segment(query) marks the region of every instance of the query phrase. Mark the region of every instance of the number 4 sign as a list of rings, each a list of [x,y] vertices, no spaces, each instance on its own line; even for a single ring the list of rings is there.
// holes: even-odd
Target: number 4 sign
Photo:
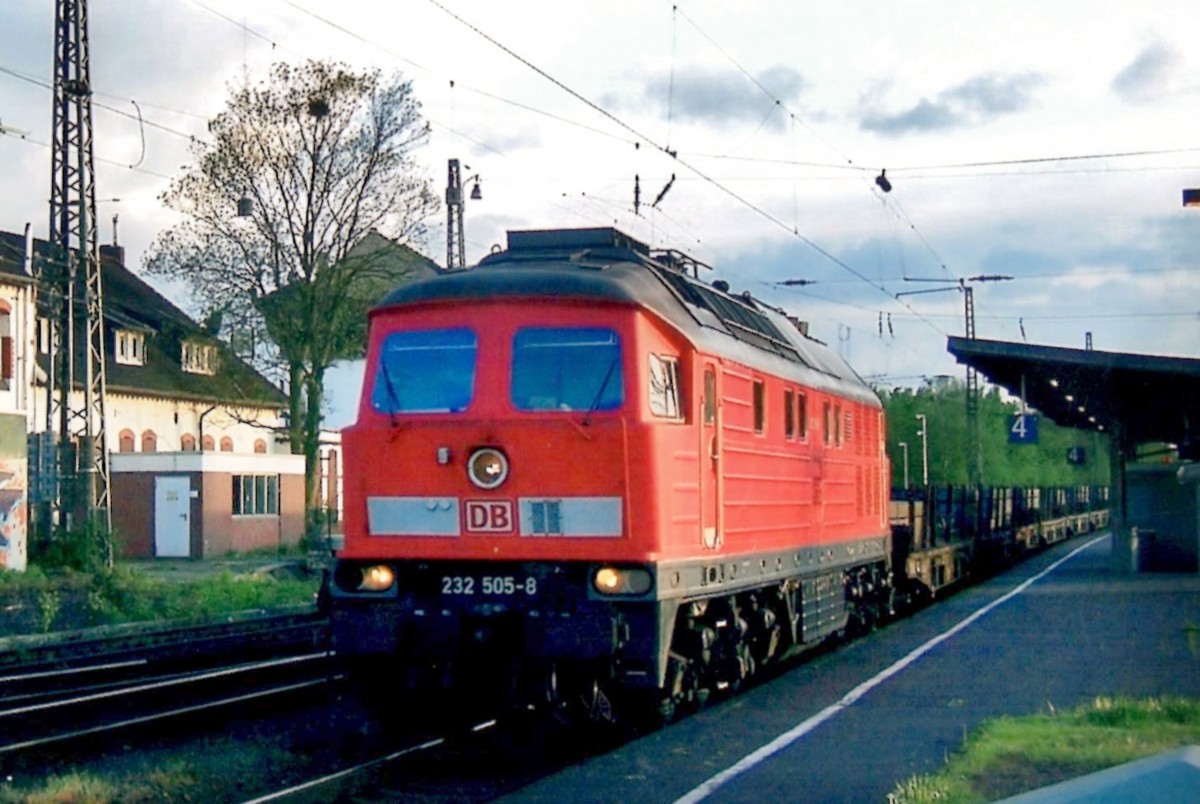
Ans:
[[[1013,444],[1036,444],[1038,440],[1038,416],[1031,414],[1016,414],[1009,417],[1009,428],[1008,443]]]

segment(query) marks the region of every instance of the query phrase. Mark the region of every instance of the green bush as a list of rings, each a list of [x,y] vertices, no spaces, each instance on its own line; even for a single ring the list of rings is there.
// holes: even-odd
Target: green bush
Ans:
[[[93,528],[80,528],[65,532],[45,541],[30,543],[30,563],[35,564],[47,571],[62,570],[70,570],[86,573],[98,572],[106,569],[109,563],[111,543],[111,535]]]
[[[279,579],[266,575],[235,575],[227,570],[209,577],[160,579],[123,565],[89,573],[62,567],[49,573],[33,566],[27,573],[0,572],[0,594],[15,611],[25,612],[21,616],[13,615],[0,622],[0,635],[8,636],[57,630],[74,630],[101,625],[181,619],[210,619],[241,611],[263,610],[292,605],[314,603],[319,578]]]

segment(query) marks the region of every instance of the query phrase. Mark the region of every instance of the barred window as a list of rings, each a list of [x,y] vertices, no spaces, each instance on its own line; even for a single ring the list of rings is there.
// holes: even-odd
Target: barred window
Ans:
[[[232,479],[232,514],[237,515],[279,515],[279,475],[235,475]]]
[[[145,365],[145,334],[139,331],[120,329],[116,331],[116,352],[115,359],[117,363],[129,365]]]
[[[189,341],[182,344],[182,351],[181,364],[184,372],[211,375],[216,374],[217,364],[217,351],[215,345],[198,343]]]

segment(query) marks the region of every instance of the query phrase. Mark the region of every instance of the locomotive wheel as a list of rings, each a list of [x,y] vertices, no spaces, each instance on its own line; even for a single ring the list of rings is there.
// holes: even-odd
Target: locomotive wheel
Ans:
[[[658,692],[657,708],[662,723],[669,723],[688,710],[699,707],[707,697],[707,691],[702,689],[695,668],[695,663],[674,653],[669,659],[666,689]]]

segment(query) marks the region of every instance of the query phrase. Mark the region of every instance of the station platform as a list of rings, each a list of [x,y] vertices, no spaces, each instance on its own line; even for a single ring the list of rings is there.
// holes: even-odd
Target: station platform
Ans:
[[[997,577],[964,590],[908,618],[810,660],[786,674],[656,732],[509,795],[504,802],[791,802],[886,802],[895,785],[913,775],[937,771],[973,728],[986,718],[1067,709],[1101,696],[1200,696],[1200,576],[1193,574],[1114,575],[1110,537],[1091,535],[1062,543]]]

